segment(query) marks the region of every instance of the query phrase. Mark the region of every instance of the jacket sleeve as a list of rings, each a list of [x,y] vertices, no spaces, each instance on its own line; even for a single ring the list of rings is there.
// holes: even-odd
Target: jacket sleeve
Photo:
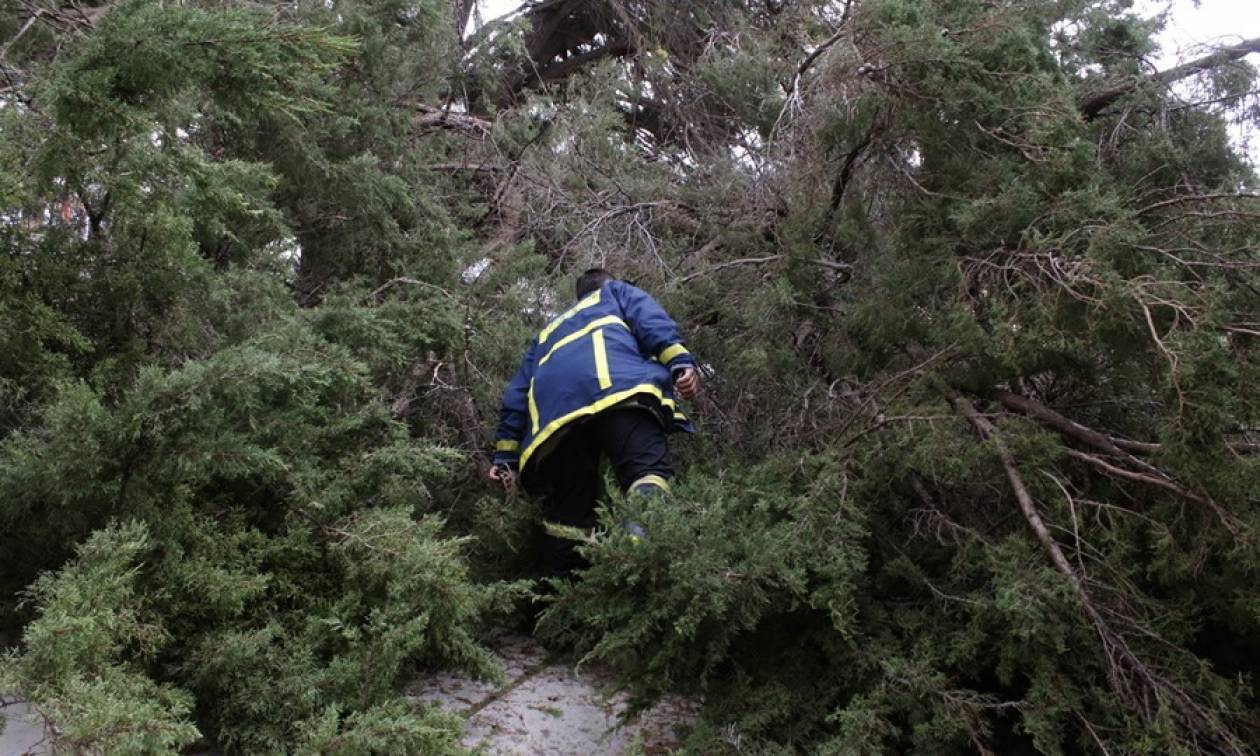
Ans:
[[[535,345],[532,341],[516,374],[506,387],[502,399],[499,424],[495,436],[495,444],[493,458],[493,464],[505,464],[515,468],[519,460],[520,446],[527,433],[529,420],[528,403],[528,393],[534,372]]]
[[[630,284],[620,281],[612,281],[608,286],[618,301],[641,350],[645,355],[652,356],[672,371],[678,368],[695,365],[695,361],[684,345],[677,325],[654,299],[644,291]]]

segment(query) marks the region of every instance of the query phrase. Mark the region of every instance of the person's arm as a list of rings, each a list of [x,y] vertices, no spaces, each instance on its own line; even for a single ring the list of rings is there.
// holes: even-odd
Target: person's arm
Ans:
[[[506,387],[502,399],[499,424],[495,434],[495,446],[492,460],[495,466],[504,465],[514,470],[517,466],[521,450],[520,445],[527,434],[529,420],[528,403],[528,393],[534,370],[535,345],[532,341],[516,374]]]
[[[614,281],[607,285],[617,299],[642,353],[653,356],[670,370],[676,385],[685,399],[693,398],[698,388],[698,375],[695,369],[695,360],[686,347],[676,323],[652,297],[642,290],[630,284],[620,281]]]

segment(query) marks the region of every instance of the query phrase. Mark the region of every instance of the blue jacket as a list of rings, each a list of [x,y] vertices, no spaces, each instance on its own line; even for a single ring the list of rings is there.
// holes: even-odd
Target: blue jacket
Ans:
[[[683,343],[676,324],[649,294],[628,283],[614,280],[606,283],[550,322],[530,344],[518,371],[504,393],[493,462],[525,468],[533,454],[557,432],[569,424],[640,394],[655,397],[672,416],[675,428],[690,432],[695,429],[677,408],[673,393],[671,371],[695,363]]]

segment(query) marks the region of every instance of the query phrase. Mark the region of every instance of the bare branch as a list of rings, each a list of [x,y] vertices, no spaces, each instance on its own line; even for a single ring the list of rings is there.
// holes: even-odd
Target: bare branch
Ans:
[[[762,257],[745,258],[723,262],[706,269],[692,273],[680,279],[679,284],[685,284],[697,278],[709,275],[728,268],[739,266],[765,264],[786,258],[781,253]],[[830,260],[818,259],[804,259],[800,261],[847,273],[851,270],[851,266],[845,263]]]
[[[1165,477],[1147,474],[1129,470],[1116,466],[1097,456],[1072,449],[1065,449],[1067,455],[1085,462],[1112,476],[1143,483],[1166,490],[1185,500],[1210,508],[1232,534],[1239,535],[1239,525],[1237,520],[1216,503],[1209,498],[1188,490],[1175,482]]]
[[[413,285],[431,289],[439,292],[450,299],[453,295],[450,292],[439,286],[407,277],[398,277],[388,281],[369,294],[365,299],[369,302],[376,302],[388,290],[399,285]]]
[[[992,392],[992,396],[1007,407],[1036,418],[1063,434],[1108,453],[1125,457],[1125,451],[1144,454],[1153,454],[1161,448],[1159,444],[1130,441],[1114,438],[1094,430],[1070,419],[1034,400],[1003,389],[998,389]]]
[[[800,83],[803,76],[823,54],[841,39],[847,29],[847,23],[853,2],[853,0],[847,0],[840,20],[834,33],[805,57],[798,66],[791,81],[785,88],[786,97],[772,129],[772,134],[778,131],[780,125],[788,114],[800,101]]]
[[[431,130],[448,130],[461,132],[479,138],[484,138],[489,134],[493,125],[491,121],[468,114],[453,112],[447,109],[421,104],[416,105],[417,114],[413,119],[412,124],[420,129]]]
[[[1260,52],[1260,38],[1253,38],[1234,45],[1219,49],[1210,54],[1186,63],[1146,77],[1127,79],[1108,88],[1089,95],[1081,102],[1079,108],[1086,120],[1091,120],[1099,116],[1104,109],[1120,98],[1148,85],[1165,86],[1197,74],[1240,59],[1249,54]]]

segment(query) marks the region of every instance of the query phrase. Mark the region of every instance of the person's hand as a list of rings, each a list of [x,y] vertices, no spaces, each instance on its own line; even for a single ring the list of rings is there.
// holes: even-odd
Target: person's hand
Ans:
[[[517,473],[506,465],[500,464],[490,466],[487,472],[487,477],[489,481],[506,489],[513,489],[517,484]]]
[[[700,384],[699,374],[697,370],[693,367],[688,366],[679,371],[675,377],[674,384],[680,395],[684,399],[690,401],[694,399],[698,396]]]

